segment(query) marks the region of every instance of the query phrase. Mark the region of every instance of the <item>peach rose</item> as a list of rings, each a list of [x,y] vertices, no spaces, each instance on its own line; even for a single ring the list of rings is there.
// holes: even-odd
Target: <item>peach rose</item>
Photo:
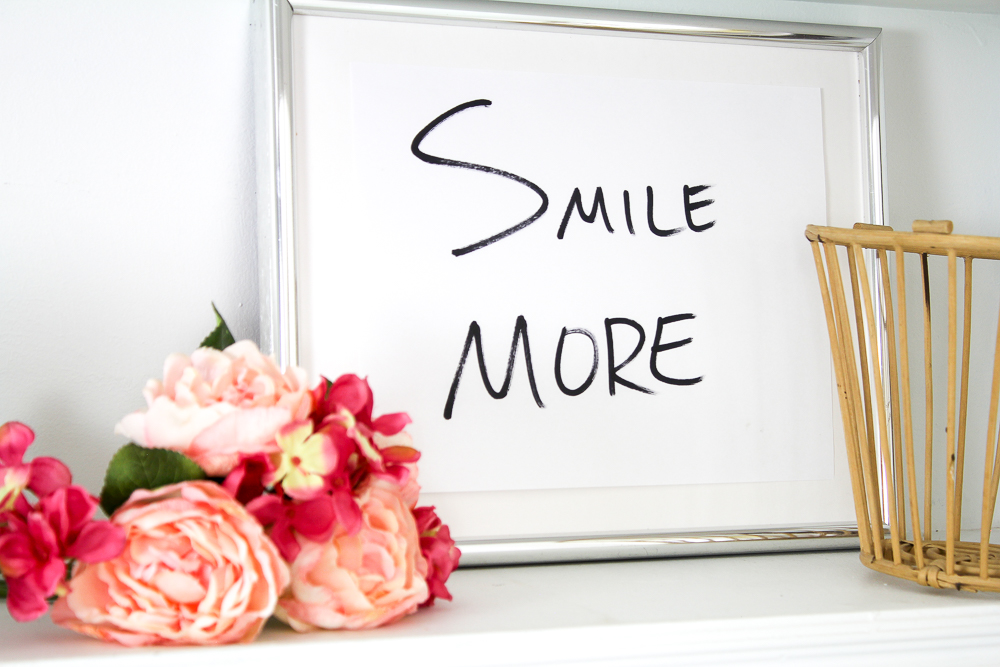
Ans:
[[[349,535],[339,527],[328,542],[318,543],[299,537],[301,551],[291,564],[291,586],[279,602],[274,614],[300,632],[318,629],[364,629],[384,625],[414,611],[430,595],[425,579],[426,563],[421,555],[419,540],[413,515],[400,496],[398,487],[390,482],[373,478],[358,497],[364,525],[356,535]]]
[[[115,432],[142,446],[168,449],[180,452],[193,459],[212,477],[226,476],[237,464],[241,455],[275,451],[274,434],[287,423],[307,418],[312,408],[312,399],[304,369],[292,366],[282,373],[273,360],[261,353],[253,342],[245,340],[233,344],[223,351],[202,347],[189,357],[179,354],[170,354],[165,363],[163,380],[150,380],[143,391],[149,409],[128,414],[116,427]]]
[[[137,490],[110,520],[127,532],[124,553],[110,561],[94,564],[78,563],[68,584],[69,594],[57,601],[52,612],[53,622],[84,634],[130,646],[158,644],[217,644],[253,641],[270,615],[289,580],[288,568],[258,522],[222,488],[212,482],[194,481],[167,486],[153,491]]]

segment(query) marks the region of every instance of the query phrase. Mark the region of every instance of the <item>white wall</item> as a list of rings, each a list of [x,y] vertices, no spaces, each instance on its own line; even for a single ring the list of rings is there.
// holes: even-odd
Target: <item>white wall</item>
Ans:
[[[93,493],[99,489],[105,463],[122,441],[111,433],[120,416],[143,405],[141,389],[147,378],[158,375],[168,352],[191,351],[214,324],[208,302],[215,300],[238,336],[257,337],[258,317],[254,215],[254,145],[249,0],[112,1],[108,0],[5,0],[0,3],[0,421],[17,419],[33,425],[40,439],[34,453],[62,456]],[[883,27],[888,222],[906,229],[913,218],[952,218],[963,233],[1000,235],[1000,15],[771,0],[598,0],[579,4],[627,9]]]
[[[253,109],[250,91],[248,4],[245,0],[171,0],[167,2],[7,0],[0,2],[0,421],[18,419],[34,427],[40,441],[33,454],[60,454],[93,493],[99,490],[105,464],[121,440],[111,432],[118,418],[143,404],[140,391],[147,377],[159,376],[167,352],[192,350],[214,324],[209,302],[214,300],[240,334],[256,336],[258,314],[255,243]]]

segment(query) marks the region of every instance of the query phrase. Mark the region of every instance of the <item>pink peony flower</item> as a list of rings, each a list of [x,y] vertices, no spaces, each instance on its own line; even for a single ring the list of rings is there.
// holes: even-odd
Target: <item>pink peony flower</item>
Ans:
[[[192,480],[151,491],[137,490],[110,520],[126,531],[125,551],[118,557],[100,564],[78,564],[68,585],[70,592],[53,607],[52,618],[58,624],[90,636],[131,646],[158,644],[216,644],[252,641],[274,609],[279,596],[288,583],[288,569],[258,522],[222,488],[211,482]]]
[[[388,623],[414,611],[429,595],[424,576],[426,565],[420,553],[419,537],[413,515],[400,496],[398,486],[373,476],[358,496],[364,524],[353,536],[338,526],[331,538],[321,543],[299,538],[301,549],[291,565],[291,586],[279,602],[274,614],[298,631],[341,628],[352,629],[371,628]]]
[[[23,456],[34,440],[34,433],[29,427],[19,422],[8,422],[0,426],[0,511],[12,510],[25,489],[29,489],[39,497],[45,496],[59,488],[69,485],[72,480],[71,474],[67,467],[57,459],[49,457],[38,457],[27,463],[23,463]]]
[[[6,579],[9,590],[7,604],[13,619],[22,622],[34,620],[48,611],[47,599],[61,591],[66,571],[65,560],[71,558],[87,563],[105,561],[120,554],[124,545],[124,533],[120,528],[105,521],[92,521],[98,502],[81,487],[70,486],[57,489],[40,500],[36,507],[0,514],[0,563],[0,570]]]
[[[437,515],[434,506],[415,508],[413,512],[420,537],[421,552],[427,563],[426,578],[431,595],[421,606],[432,606],[436,597],[451,601],[452,597],[445,584],[450,575],[458,566],[461,553],[450,536],[450,530]]]
[[[242,456],[279,451],[273,437],[284,424],[307,418],[312,410],[312,398],[304,369],[290,366],[283,374],[272,359],[262,354],[253,342],[244,340],[236,343],[221,351],[202,347],[189,357],[178,354],[170,355],[165,362],[163,381],[149,380],[144,391],[148,409],[127,415],[116,427],[116,432],[143,446],[169,449],[183,453],[198,463],[212,477],[226,476],[239,462]]]

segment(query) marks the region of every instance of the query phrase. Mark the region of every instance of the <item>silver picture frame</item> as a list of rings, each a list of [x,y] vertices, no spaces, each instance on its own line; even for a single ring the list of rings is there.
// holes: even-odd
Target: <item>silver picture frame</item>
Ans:
[[[260,298],[260,346],[283,366],[299,362],[295,243],[293,94],[292,81],[292,25],[295,15],[375,18],[384,20],[490,26],[534,30],[630,33],[642,37],[717,42],[747,42],[792,48],[842,51],[856,53],[860,83],[862,166],[867,224],[883,224],[883,191],[880,38],[879,28],[792,23],[473,0],[253,0],[256,137],[258,254]],[[464,566],[477,566],[740,553],[858,548],[857,527],[849,525],[805,525],[690,532],[614,535],[578,535],[525,539],[506,539],[460,542]]]

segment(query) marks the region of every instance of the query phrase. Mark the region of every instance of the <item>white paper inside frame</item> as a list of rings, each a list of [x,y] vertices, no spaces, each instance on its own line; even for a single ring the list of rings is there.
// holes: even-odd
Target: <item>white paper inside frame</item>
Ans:
[[[368,375],[376,395],[376,412],[409,411],[426,499],[445,512],[459,537],[800,524],[851,520],[854,511],[835,441],[835,409],[826,330],[803,226],[828,223],[829,127],[824,127],[829,84],[857,66],[851,54],[604,36],[296,16],[295,80],[301,360],[313,373]],[[472,330],[478,330],[490,384],[501,390],[516,328],[520,335],[507,396],[491,398],[480,372],[475,339],[469,345],[459,382],[455,377]],[[535,215],[544,201],[548,208],[534,222],[490,244],[485,241]],[[424,136],[415,155],[411,143],[432,121],[462,104]],[[587,223],[600,187],[605,211]],[[856,193],[853,210],[842,224],[862,218]],[[857,135],[852,150],[833,159],[857,161]],[[491,172],[433,158],[489,167]]]

